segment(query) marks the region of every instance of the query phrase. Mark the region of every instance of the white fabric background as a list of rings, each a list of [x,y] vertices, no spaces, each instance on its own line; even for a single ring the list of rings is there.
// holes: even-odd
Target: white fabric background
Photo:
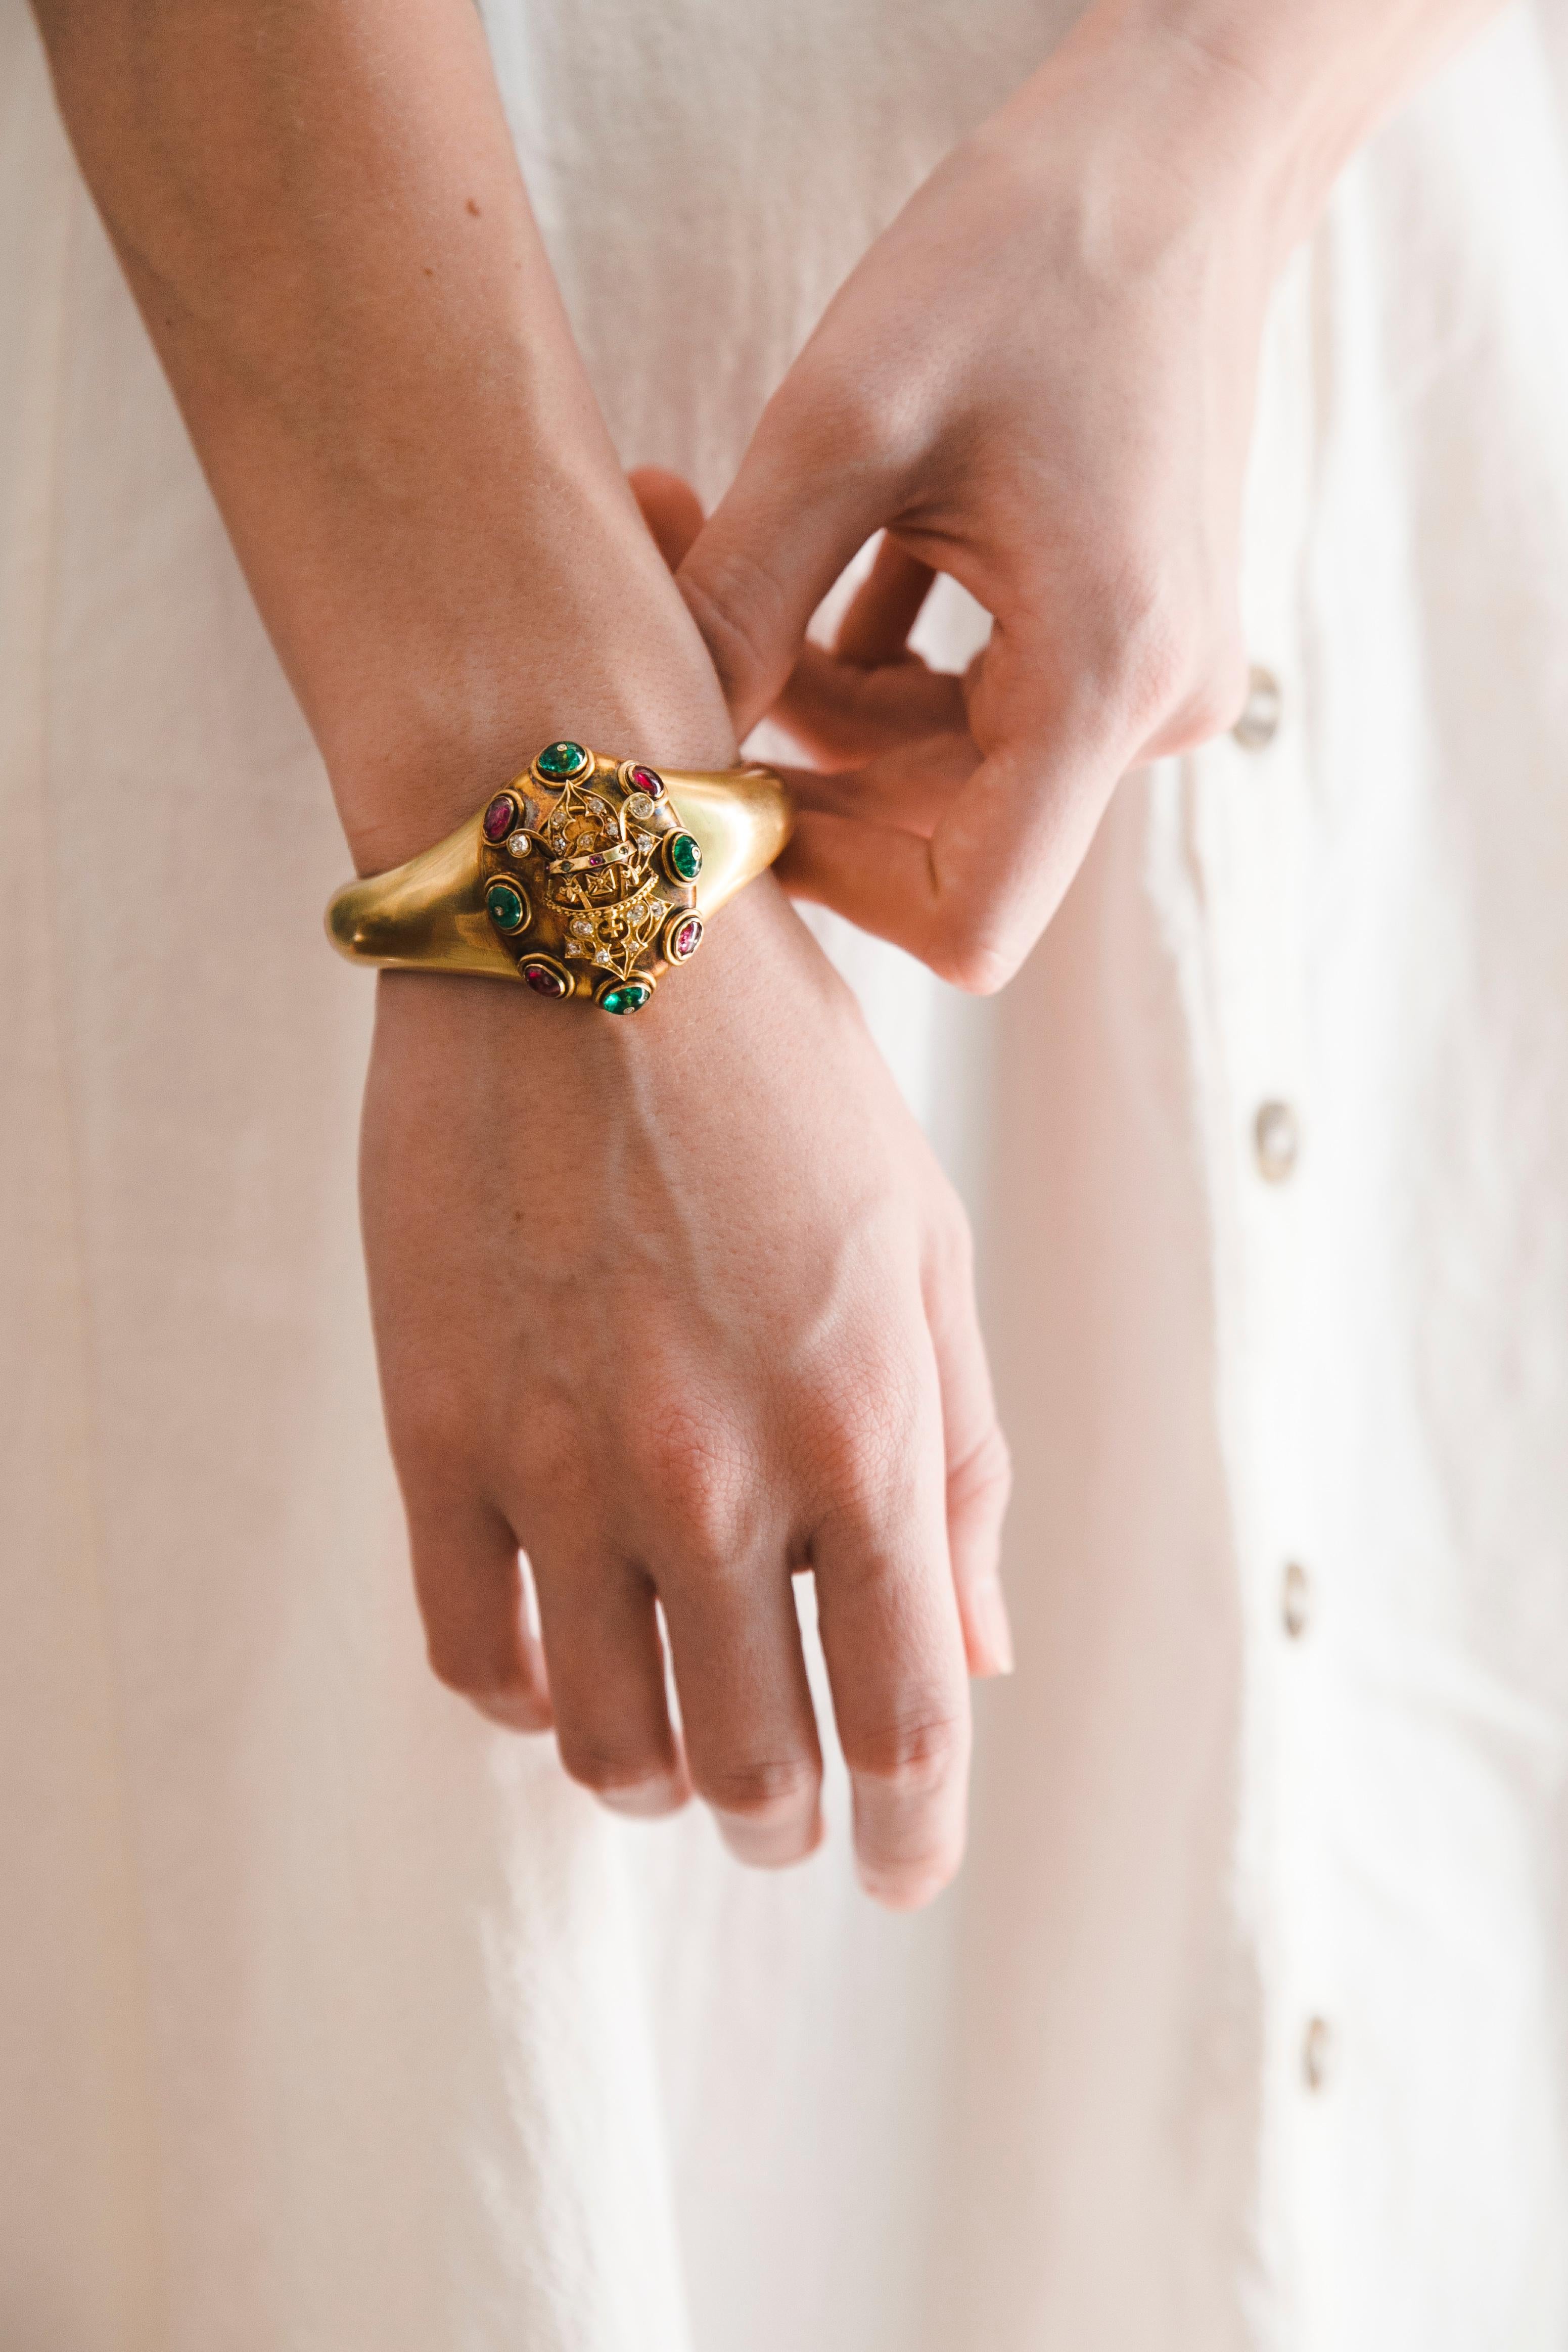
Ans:
[[[320,906],[343,866],[322,782],[57,125],[23,0],[0,0],[0,1514],[7,1629],[0,1652],[0,2345],[8,2352],[1560,2352],[1568,2336],[1563,1769],[1568,1738],[1568,232],[1562,6],[1517,7],[1377,138],[1282,287],[1268,352],[1248,538],[1248,626],[1286,705],[1268,751],[1224,744],[1124,785],[1081,881],[1027,973],[995,1008],[960,1005],[895,956],[840,939],[887,1048],[982,1211],[992,1333],[1020,1476],[1009,1556],[1021,1670],[984,1697],[974,1851],[959,1889],[918,1922],[880,1917],[854,1894],[842,1840],[786,1880],[739,1874],[697,1817],[649,1832],[605,1820],[540,1748],[495,1737],[426,1680],[377,1415],[353,1212],[353,1134],[369,991],[320,944]],[[783,9],[494,1],[486,15],[531,186],[620,447],[721,487],[761,403],[834,285],[924,169],[1032,63],[1049,30],[1025,0],[795,0]],[[1287,1184],[1261,1181],[1249,1138],[1264,1098],[1295,1106],[1302,1152]],[[1287,1560],[1310,1577],[1308,1632],[1281,1629]],[[1301,2068],[1311,2017],[1329,2029],[1321,2088]],[[955,599],[931,640],[956,653],[973,622]]]

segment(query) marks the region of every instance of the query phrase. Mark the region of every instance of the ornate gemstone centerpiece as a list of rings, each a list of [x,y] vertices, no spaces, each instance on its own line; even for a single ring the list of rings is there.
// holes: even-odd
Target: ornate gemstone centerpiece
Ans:
[[[783,778],[758,765],[660,772],[638,761],[607,757],[565,737],[546,744],[523,772],[492,791],[481,810],[398,866],[343,884],[329,903],[326,927],[334,948],[358,964],[508,980],[549,1003],[587,998],[616,1017],[643,1009],[671,973],[700,951],[713,916],[772,863],[790,835],[790,807]]]
[[[694,888],[701,866],[700,846],[680,823],[663,779],[644,765],[595,756],[578,744],[562,740],[544,748],[526,775],[494,798],[481,821],[486,912],[518,960],[519,975],[538,995],[557,999],[590,993],[603,1010],[620,1016],[639,1010],[652,999],[659,971],[690,958],[703,937]],[[521,887],[519,865],[530,872],[527,891]]]

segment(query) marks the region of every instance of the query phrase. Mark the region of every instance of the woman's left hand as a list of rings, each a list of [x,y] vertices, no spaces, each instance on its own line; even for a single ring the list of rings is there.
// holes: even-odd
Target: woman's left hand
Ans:
[[[849,278],[764,414],[735,482],[686,557],[679,577],[743,730],[772,708],[828,772],[796,778],[805,811],[781,873],[790,887],[902,946],[961,985],[986,992],[1009,978],[1052,915],[1123,772],[1215,734],[1237,715],[1246,679],[1237,593],[1239,515],[1263,313],[1277,270],[1351,143],[1431,55],[1490,11],[1492,0],[1420,0],[1383,9],[1347,0],[1100,0],[1037,76],[931,176]],[[905,642],[935,570],[957,578],[993,616],[991,641],[963,679],[930,673]],[[831,652],[803,643],[811,614],[849,560],[879,530],[888,535]]]

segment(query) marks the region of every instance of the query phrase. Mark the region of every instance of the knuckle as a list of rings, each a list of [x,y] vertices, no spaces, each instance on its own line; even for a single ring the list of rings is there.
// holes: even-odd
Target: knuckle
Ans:
[[[966,1290],[972,1281],[974,1265],[973,1236],[969,1216],[960,1197],[946,1176],[939,1173],[933,1187],[933,1203],[930,1224],[928,1246],[933,1271],[941,1281]]]
[[[1147,730],[1184,698],[1194,677],[1202,651],[1202,638],[1192,598],[1182,592],[1147,547],[1136,542],[1102,545],[1093,577],[1083,597],[1084,637],[1079,646],[1077,675],[1068,689],[1068,700],[1087,712],[1100,712],[1120,728]]]
[[[841,1521],[870,1522],[874,1498],[888,1481],[911,1434],[912,1417],[903,1379],[888,1365],[841,1366],[839,1377],[812,1415],[806,1430],[806,1447],[817,1485]]]
[[[745,1759],[715,1762],[695,1772],[694,1782],[700,1795],[716,1811],[760,1827],[791,1820],[815,1806],[819,1780],[818,1767],[805,1756],[785,1758]]]
[[[846,1747],[847,1759],[857,1780],[873,1782],[888,1795],[915,1801],[943,1792],[966,1764],[970,1738],[967,1717],[955,1712],[931,1710],[859,1733]]]
[[[405,1374],[387,1383],[386,1417],[389,1440],[401,1474],[422,1486],[441,1480],[474,1454],[476,1428],[471,1399],[463,1383],[432,1371],[412,1379]]]
[[[905,1522],[910,1496],[922,1486],[932,1428],[931,1408],[910,1363],[886,1359],[841,1367],[838,1377],[802,1416],[799,1454],[815,1497],[818,1541],[829,1540],[841,1561],[856,1563],[852,1574],[867,1581],[899,1580],[904,1572],[894,1531]]]
[[[1150,721],[1141,747],[1146,756],[1161,757],[1195,750],[1233,726],[1246,701],[1247,683],[1245,668],[1235,672],[1228,664],[1211,666],[1194,673],[1184,691],[1173,694],[1155,713],[1143,715]]]
[[[679,1401],[650,1403],[631,1440],[634,1470],[647,1507],[670,1524],[670,1534],[684,1555],[720,1562],[733,1556],[742,1541],[747,1496],[754,1486],[752,1451],[731,1417],[722,1411]]]
[[[1141,725],[1151,726],[1160,721],[1186,698],[1194,674],[1195,650],[1184,625],[1157,608],[1141,616],[1138,626],[1129,631],[1123,649],[1121,667],[1121,698]]]
[[[1245,698],[1247,669],[1237,634],[1207,608],[1198,593],[1178,598],[1151,587],[1124,619],[1112,697],[1123,709],[1140,743],[1156,743],[1162,751],[1191,749],[1231,725]]]
[[[596,1480],[596,1467],[581,1403],[541,1382],[527,1396],[525,1407],[518,1415],[516,1434],[497,1444],[510,1460],[512,1473],[529,1501],[547,1496],[557,1509],[574,1517],[580,1516],[593,1501]]]
[[[1016,947],[998,936],[996,925],[987,921],[982,910],[957,908],[939,921],[926,960],[937,975],[965,992],[982,996],[994,995],[1013,978],[1024,959],[1028,941]]]
[[[1238,645],[1207,665],[1178,717],[1184,739],[1178,748],[1186,749],[1205,741],[1229,729],[1237,721],[1247,698],[1248,669],[1245,654]]]
[[[488,1711],[517,1715],[532,1698],[531,1690],[512,1657],[500,1657],[470,1634],[437,1625],[426,1629],[426,1653],[429,1667],[436,1680],[445,1687]]]
[[[1234,679],[1227,671],[1208,672],[1190,696],[1178,719],[1189,744],[1201,743],[1227,730],[1238,717],[1246,698],[1246,678]]]
[[[668,1781],[668,1762],[653,1757],[631,1754],[596,1738],[592,1733],[562,1729],[558,1734],[558,1745],[563,1769],[571,1779],[601,1797],[627,1799]]]
[[[1012,1491],[1013,1469],[1010,1449],[999,1426],[993,1422],[974,1445],[955,1463],[949,1474],[949,1490],[966,1502],[983,1502],[1000,1515],[1005,1510]]]
[[[833,337],[817,336],[808,344],[768,408],[761,432],[773,446],[779,479],[813,500],[843,501],[847,478],[885,474],[893,457],[911,436],[915,420],[923,415],[923,404],[906,374],[891,379],[875,354],[861,348],[849,366]]]

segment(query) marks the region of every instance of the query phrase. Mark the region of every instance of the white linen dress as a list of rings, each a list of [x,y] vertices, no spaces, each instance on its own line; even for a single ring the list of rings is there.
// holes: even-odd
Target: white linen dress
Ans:
[[[1060,919],[999,1004],[963,1005],[896,955],[834,932],[892,1059],[975,1202],[1017,1496],[1009,1553],[1020,1671],[983,1696],[973,1853],[957,1889],[918,1920],[880,1916],[852,1887],[837,1779],[833,1842],[795,1874],[742,1874],[698,1813],[650,1831],[607,1819],[539,1745],[497,1735],[427,1678],[378,1413],[354,1220],[354,1131],[372,989],[323,947],[320,908],[345,865],[321,776],[59,129],[24,0],[0,0],[0,2352],[1564,2352],[1568,2294],[1568,8],[1516,5],[1376,136],[1283,280],[1270,327],[1247,549],[1251,647],[1280,695],[1235,740],[1126,782]],[[498,70],[565,294],[621,450],[723,487],[763,401],[837,282],[930,164],[1034,64],[1066,13],[1032,0],[486,0]],[[961,658],[976,624],[956,594],[925,624],[930,648]]]

